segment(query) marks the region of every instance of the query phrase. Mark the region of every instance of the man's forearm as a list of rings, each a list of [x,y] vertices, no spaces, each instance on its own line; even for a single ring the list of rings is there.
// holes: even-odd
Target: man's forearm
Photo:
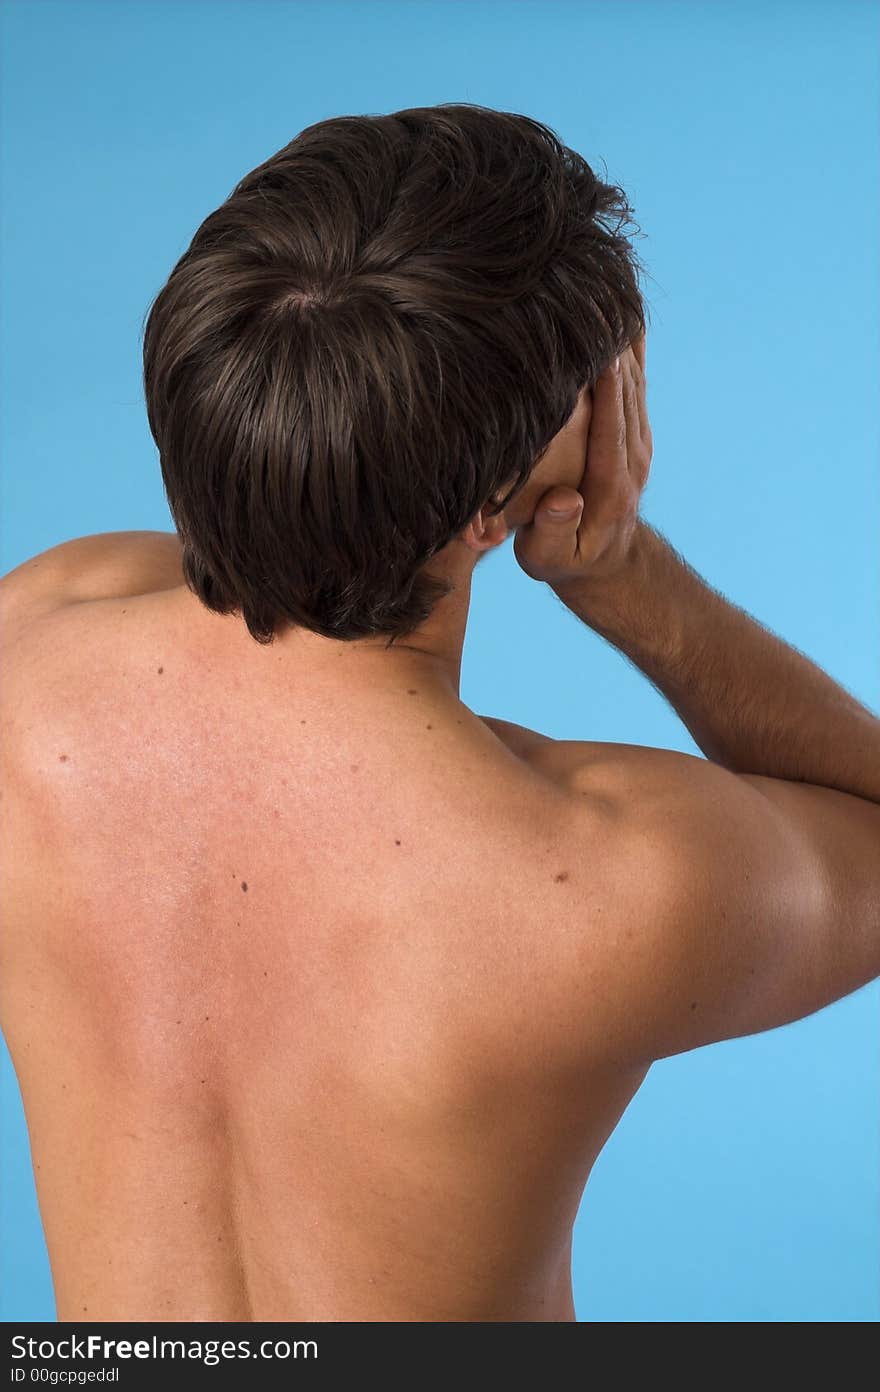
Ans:
[[[656,530],[642,520],[638,525],[628,566],[612,580],[575,582],[555,589],[569,608],[634,662],[673,706],[705,756],[733,771],[814,783],[880,802],[880,720],[815,664],[710,588]]]

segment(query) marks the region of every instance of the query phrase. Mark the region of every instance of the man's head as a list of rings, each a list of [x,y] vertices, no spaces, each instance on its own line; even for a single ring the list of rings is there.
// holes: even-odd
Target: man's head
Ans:
[[[181,539],[186,583],[210,610],[241,613],[251,635],[264,644],[290,623],[332,638],[404,637],[423,623],[452,583],[427,563],[457,538],[481,553],[530,516],[539,495],[556,482],[578,483],[572,471],[590,388],[608,362],[645,327],[637,258],[624,231],[632,213],[622,189],[600,182],[583,159],[532,118],[467,104],[447,104],[376,116],[344,116],[314,124],[241,180],[223,204],[205,219],[149,310],[143,343],[146,404],[170,508]]]

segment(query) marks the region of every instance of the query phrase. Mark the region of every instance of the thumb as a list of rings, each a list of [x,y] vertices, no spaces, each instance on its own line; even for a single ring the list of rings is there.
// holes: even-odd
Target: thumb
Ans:
[[[578,530],[585,500],[576,489],[556,485],[540,498],[534,512],[531,524],[517,530],[514,545],[515,557],[521,568],[533,579],[550,581],[570,568],[577,551]]]
[[[577,490],[561,486],[555,486],[542,496],[536,508],[533,520],[537,523],[546,522],[554,526],[562,524],[569,526],[580,516],[584,501],[583,497]]]

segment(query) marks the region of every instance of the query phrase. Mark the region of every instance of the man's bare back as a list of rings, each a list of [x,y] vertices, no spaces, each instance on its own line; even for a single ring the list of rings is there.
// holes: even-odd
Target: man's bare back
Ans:
[[[482,722],[460,703],[441,704],[410,685],[375,693],[283,668],[234,624],[208,615],[186,591],[174,590],[65,607],[45,618],[20,667],[34,698],[22,719],[8,788],[19,864],[7,909],[4,1020],[24,1096],[60,1319],[561,1320],[574,1318],[569,1267],[572,1224],[591,1165],[646,1070],[574,1055],[558,1011],[560,903],[577,896],[588,935],[592,883],[596,914],[615,912],[588,840],[577,864],[564,849],[574,797],[548,741]]]
[[[569,1265],[572,1224],[593,1162],[653,1060],[804,1017],[880,975],[880,720],[818,667],[714,592],[636,512],[645,472],[643,344],[600,378],[586,471],[595,481],[590,517],[550,520],[541,507],[549,478],[584,469],[581,407],[553,457],[536,466],[532,495],[508,513],[520,565],[637,664],[678,711],[706,758],[638,746],[555,740],[469,711],[457,690],[474,553],[503,539],[505,523],[477,518],[444,553],[454,587],[412,642],[393,650],[294,631],[270,646],[255,644],[237,616],[211,614],[181,582],[178,539],[140,532],[65,543],[3,578],[0,600],[7,647],[2,699],[4,906],[0,1015],[22,1088],[60,1318],[108,1320],[573,1320]]]

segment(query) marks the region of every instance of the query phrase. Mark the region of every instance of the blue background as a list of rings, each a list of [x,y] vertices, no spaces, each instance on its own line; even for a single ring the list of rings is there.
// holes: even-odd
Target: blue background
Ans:
[[[878,7],[871,3],[478,3],[180,3],[20,3],[2,7],[2,572],[61,540],[99,531],[171,527],[141,397],[139,336],[145,310],[197,226],[240,177],[312,121],[459,99],[526,113],[544,121],[628,192],[645,237],[636,244],[650,271],[649,400],[656,450],[644,511],[709,581],[819,663],[873,709],[880,705],[878,353]],[[880,1058],[876,985],[794,1026],[657,1064],[600,1159],[578,1222],[574,1261],[576,1302],[582,1321],[876,1321],[879,1312]],[[697,751],[681,723],[645,679],[515,567],[510,542],[478,568],[461,695],[470,706],[567,738],[619,740]],[[2,1308],[4,1320],[53,1318],[53,1301],[17,1088],[6,1056],[2,1074]]]

